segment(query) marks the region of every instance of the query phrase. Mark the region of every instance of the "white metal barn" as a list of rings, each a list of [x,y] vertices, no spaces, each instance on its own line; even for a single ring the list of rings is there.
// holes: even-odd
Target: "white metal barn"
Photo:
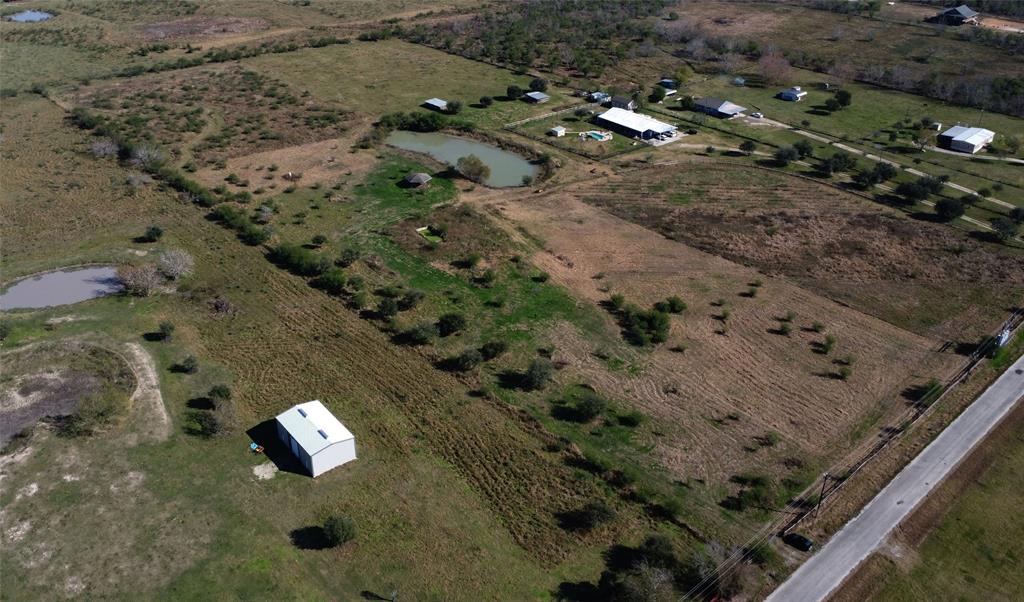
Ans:
[[[356,459],[356,452],[354,436],[318,399],[291,407],[276,417],[278,436],[286,445],[312,476],[316,477],[329,470]]]
[[[993,141],[996,132],[982,128],[957,125],[940,134],[938,140],[938,146],[956,151],[974,154]]]

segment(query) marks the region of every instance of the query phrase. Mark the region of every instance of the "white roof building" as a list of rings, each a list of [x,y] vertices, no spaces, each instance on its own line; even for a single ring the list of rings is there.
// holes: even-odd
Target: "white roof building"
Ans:
[[[548,134],[556,137],[560,137],[564,136],[567,130],[564,126],[553,126],[548,132]]]
[[[424,101],[423,106],[434,109],[438,111],[447,111],[448,105],[447,101],[435,97]]]
[[[314,478],[331,469],[356,459],[356,453],[354,436],[318,399],[291,407],[276,417],[278,436]]]
[[[982,128],[957,125],[938,135],[938,145],[956,151],[974,154],[993,141],[995,136],[995,132]]]
[[[646,115],[619,108],[612,108],[597,116],[599,120],[611,127],[617,129],[627,135],[648,139],[661,135],[673,133],[677,130],[676,126],[662,122]]]

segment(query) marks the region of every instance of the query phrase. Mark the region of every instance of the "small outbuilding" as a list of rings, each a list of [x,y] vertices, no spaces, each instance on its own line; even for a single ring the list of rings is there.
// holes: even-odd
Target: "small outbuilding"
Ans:
[[[637,107],[637,103],[632,97],[618,95],[611,97],[611,108],[625,109],[623,110],[634,111]]]
[[[957,125],[938,135],[937,140],[939,147],[961,152],[973,154],[979,151],[994,140],[995,132],[982,128]]]
[[[630,137],[646,140],[654,138],[664,138],[673,136],[677,130],[676,126],[662,122],[646,115],[621,108],[614,107],[599,115],[596,119],[610,128]]]
[[[447,112],[448,108],[448,104],[445,100],[438,98],[432,98],[423,102],[421,106],[441,112]]]
[[[609,94],[601,91],[595,91],[587,94],[587,100],[591,102],[603,103],[608,101],[611,97]]]
[[[418,172],[410,173],[402,180],[408,187],[419,187],[425,185],[431,181],[432,177],[426,173]]]
[[[528,102],[534,103],[536,104],[545,103],[550,100],[550,96],[542,92],[538,91],[532,91],[524,94],[523,98]]]
[[[964,4],[958,6],[945,9],[937,13],[932,19],[933,22],[949,25],[957,26],[967,24],[978,24],[980,14]]]
[[[802,90],[799,86],[794,86],[790,88],[782,91],[778,95],[779,98],[786,101],[797,102],[802,100],[807,94],[807,92]]]
[[[276,417],[276,425],[279,438],[299,461],[312,477],[316,477],[327,471],[357,459],[354,436],[318,399],[291,407]]]
[[[567,129],[563,126],[555,126],[548,130],[548,135],[556,137],[563,137],[566,133]]]
[[[746,79],[741,76],[737,76],[732,80],[732,84],[736,86],[742,87],[746,86]]]
[[[740,115],[746,108],[724,100],[713,97],[705,97],[695,101],[695,110],[720,118],[731,118]]]

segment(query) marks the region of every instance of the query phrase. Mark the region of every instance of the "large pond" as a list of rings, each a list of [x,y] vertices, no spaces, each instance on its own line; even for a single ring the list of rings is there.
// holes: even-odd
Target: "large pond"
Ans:
[[[54,17],[54,15],[45,11],[25,10],[6,17],[8,20],[18,22],[38,22],[47,20]]]
[[[123,288],[113,266],[94,266],[49,272],[25,278],[16,282],[0,294],[0,310],[25,309],[41,308],[75,303],[118,292]]]
[[[406,131],[394,131],[385,140],[387,144],[406,150],[427,154],[440,161],[454,166],[460,158],[470,155],[475,155],[490,168],[490,175],[485,182],[488,186],[499,187],[523,186],[524,177],[534,178],[538,169],[521,156],[481,142],[438,133],[422,133]]]

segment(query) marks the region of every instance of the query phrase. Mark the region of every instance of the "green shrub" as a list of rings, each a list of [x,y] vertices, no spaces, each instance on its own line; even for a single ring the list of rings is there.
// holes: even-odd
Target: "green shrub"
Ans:
[[[538,390],[544,388],[550,379],[554,371],[551,361],[545,358],[535,358],[522,376],[521,383],[522,387],[527,390]]]
[[[352,540],[356,537],[357,531],[355,522],[349,517],[337,515],[332,515],[324,522],[323,529],[325,540],[330,547],[336,547]]]
[[[443,315],[438,319],[437,326],[438,334],[443,337],[446,337],[459,332],[465,328],[467,324],[465,316],[459,313],[448,313]]]
[[[329,269],[317,277],[312,282],[313,286],[319,288],[332,295],[340,295],[345,291],[345,287],[347,283],[347,277],[342,269],[335,267]]]
[[[490,360],[498,357],[507,351],[508,347],[507,343],[503,341],[489,341],[480,348],[480,353],[485,360]]]

